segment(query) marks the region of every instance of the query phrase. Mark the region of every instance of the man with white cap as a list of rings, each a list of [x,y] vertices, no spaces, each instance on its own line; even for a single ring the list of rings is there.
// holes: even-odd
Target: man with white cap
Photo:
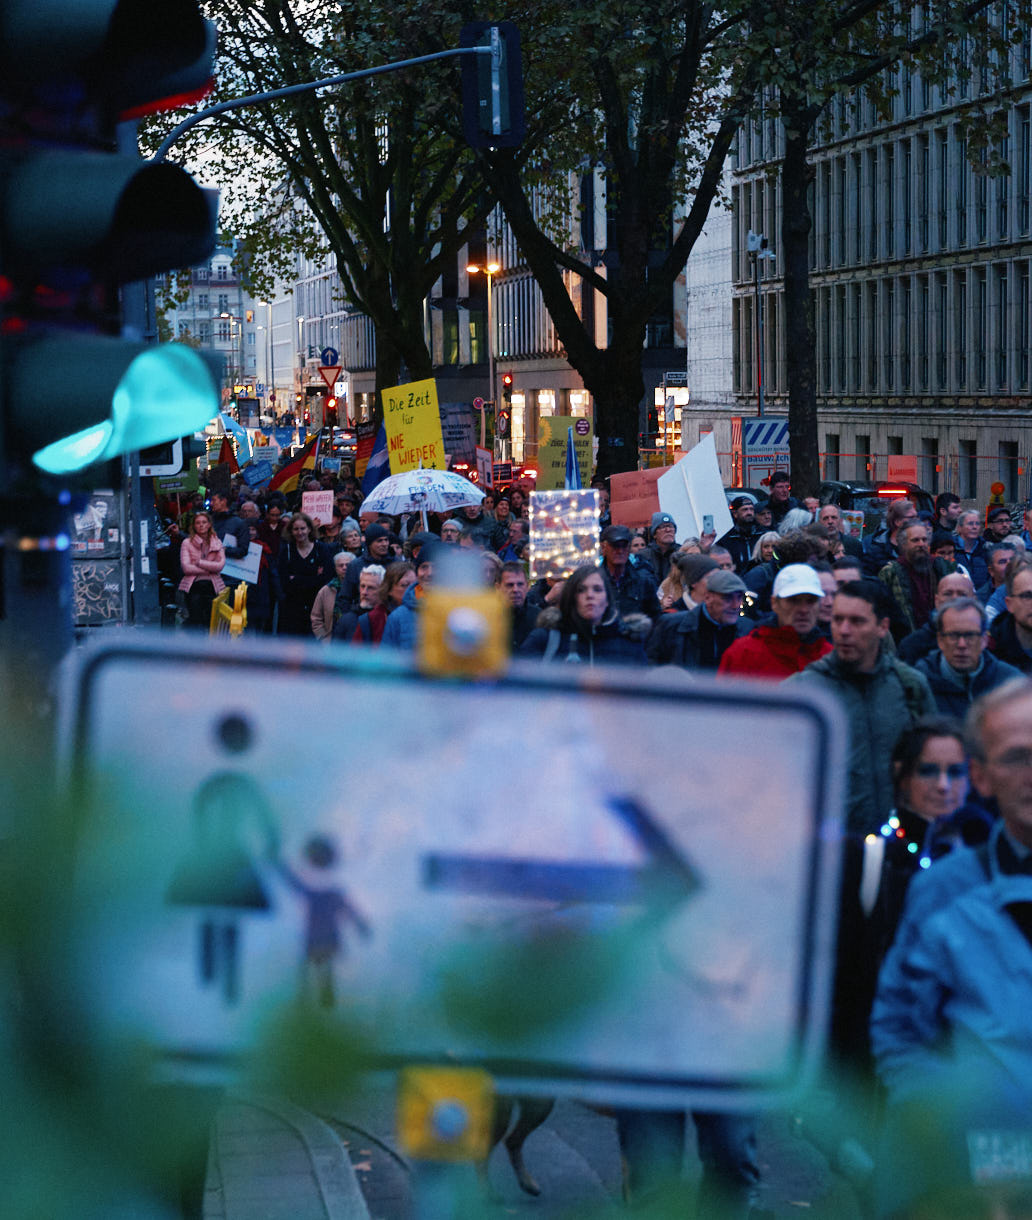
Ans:
[[[818,612],[824,594],[819,575],[809,564],[789,564],[779,571],[774,581],[771,604],[773,613],[759,623],[751,633],[735,641],[724,653],[719,666],[719,673],[782,680],[832,651],[832,647],[817,626]]]

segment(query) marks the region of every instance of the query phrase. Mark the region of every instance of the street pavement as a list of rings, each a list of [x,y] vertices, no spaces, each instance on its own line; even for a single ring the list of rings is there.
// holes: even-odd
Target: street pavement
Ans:
[[[204,1220],[403,1220],[428,1211],[419,1208],[420,1177],[398,1147],[393,1132],[393,1094],[387,1087],[372,1089],[334,1114],[314,1115],[281,1100],[230,1094],[217,1115],[211,1142]],[[478,1217],[535,1216],[548,1220],[576,1217],[616,1217],[625,1213],[621,1200],[621,1172],[613,1119],[575,1102],[560,1100],[548,1122],[532,1134],[525,1145],[525,1162],[542,1189],[538,1198],[520,1191],[503,1148],[492,1150],[485,1183],[472,1167],[458,1167],[451,1180],[468,1200],[459,1214]],[[861,1214],[852,1188],[800,1133],[788,1115],[769,1115],[761,1121],[759,1148],[763,1175],[758,1216],[806,1216],[814,1220],[859,1220]],[[688,1183],[697,1181],[701,1169],[689,1136],[685,1174]]]

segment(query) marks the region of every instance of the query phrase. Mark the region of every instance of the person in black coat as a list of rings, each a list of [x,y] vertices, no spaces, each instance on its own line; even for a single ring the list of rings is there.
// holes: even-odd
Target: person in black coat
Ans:
[[[536,626],[520,647],[520,655],[544,660],[589,664],[646,664],[643,642],[651,626],[651,620],[643,615],[632,615],[623,620],[617,611],[615,595],[604,571],[593,564],[580,565],[565,581],[557,607],[543,611]]]
[[[297,511],[291,520],[290,538],[281,545],[277,563],[281,594],[278,633],[312,638],[311,612],[317,592],[334,577],[333,557],[326,546],[316,539],[314,521],[306,514]]]
[[[716,670],[724,653],[734,640],[748,633],[757,624],[741,614],[746,585],[732,572],[718,570],[707,575],[703,601],[692,610],[661,616],[648,640],[647,655],[650,662],[657,665],[671,664],[690,669]]]

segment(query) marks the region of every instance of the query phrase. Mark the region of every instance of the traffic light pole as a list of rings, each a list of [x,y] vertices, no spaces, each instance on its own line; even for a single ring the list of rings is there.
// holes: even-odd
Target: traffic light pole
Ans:
[[[495,56],[492,45],[456,48],[326,78],[253,94],[223,102],[206,108],[190,116],[172,129],[151,158],[151,162],[161,162],[180,137],[203,120],[235,110],[316,90],[451,58],[484,55]]]

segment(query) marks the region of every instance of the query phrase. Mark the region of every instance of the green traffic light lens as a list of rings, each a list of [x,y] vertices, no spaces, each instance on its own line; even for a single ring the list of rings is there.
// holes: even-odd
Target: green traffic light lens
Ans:
[[[148,347],[133,347],[116,340],[90,339],[78,351],[74,363],[93,374],[87,380],[89,392],[79,392],[80,422],[108,411],[108,417],[55,440],[32,455],[35,465],[50,474],[65,474],[80,470],[95,462],[162,443],[202,429],[219,412],[219,392],[215,373],[199,352],[177,343]],[[53,366],[50,350],[39,344],[37,360],[25,363],[29,372]]]
[[[32,456],[34,464],[46,473],[60,475],[80,470],[99,460],[103,455],[113,431],[113,425],[109,420],[53,442]]]

